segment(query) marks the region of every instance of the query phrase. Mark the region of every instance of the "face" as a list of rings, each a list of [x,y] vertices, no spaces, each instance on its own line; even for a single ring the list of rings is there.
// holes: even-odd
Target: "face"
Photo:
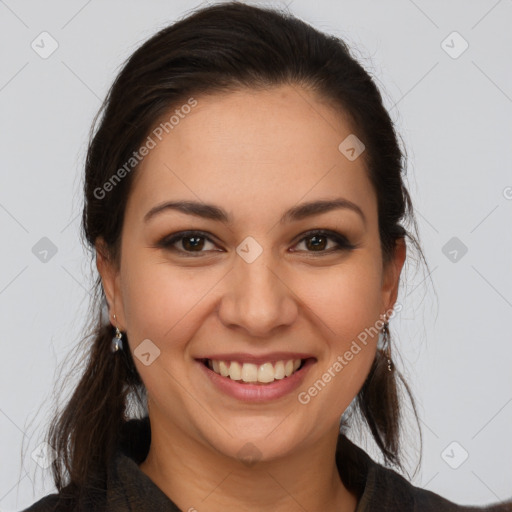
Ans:
[[[360,389],[374,359],[380,319],[394,304],[406,247],[400,244],[390,265],[383,267],[378,228],[377,199],[361,157],[350,162],[337,148],[352,131],[347,118],[299,87],[282,86],[266,91],[248,91],[197,97],[197,105],[150,151],[137,171],[125,211],[119,270],[115,270],[98,253],[98,265],[111,309],[111,322],[126,332],[136,365],[149,394],[151,422],[159,421],[165,428],[234,458],[249,440],[259,449],[260,457],[270,459],[292,453],[338,428],[340,417]],[[163,205],[180,200],[215,206],[208,217]],[[306,203],[341,200],[337,208],[301,210]],[[289,376],[281,376],[283,371],[297,358],[302,366]],[[214,370],[207,368],[206,358],[215,362]],[[231,371],[230,376],[219,375],[214,371]],[[273,382],[250,382],[254,377]],[[219,211],[227,217],[219,221]]]

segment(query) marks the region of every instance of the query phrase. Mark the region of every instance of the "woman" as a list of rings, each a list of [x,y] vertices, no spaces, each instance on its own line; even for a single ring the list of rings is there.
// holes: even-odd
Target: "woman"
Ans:
[[[470,510],[412,485],[390,468],[377,463],[344,435],[359,411],[389,466],[401,469],[399,380],[408,389],[392,362],[389,321],[393,317],[408,240],[422,253],[416,240],[401,224],[414,219],[410,198],[402,179],[402,155],[394,128],[373,81],[339,39],[325,35],[291,16],[234,2],[209,7],[192,14],[155,35],[133,54],[113,84],[87,155],[83,223],[85,237],[95,252],[98,272],[95,333],[87,367],[68,405],[50,427],[49,442],[59,453],[52,467],[57,491],[26,510],[177,511],[271,511]],[[486,510],[512,510],[512,505],[500,504]],[[101,306],[107,306],[109,322],[102,317]]]

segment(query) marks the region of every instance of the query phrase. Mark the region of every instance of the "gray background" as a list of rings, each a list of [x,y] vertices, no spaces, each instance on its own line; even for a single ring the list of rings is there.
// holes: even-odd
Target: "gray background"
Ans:
[[[356,55],[378,81],[387,106],[405,142],[409,157],[408,184],[416,207],[422,243],[432,272],[430,277],[412,264],[407,267],[407,285],[399,294],[402,311],[391,321],[398,366],[406,375],[418,402],[423,437],[423,464],[412,482],[460,503],[482,504],[512,497],[512,351],[509,321],[512,313],[512,171],[512,69],[512,1],[366,1],[288,0],[290,11],[320,29],[341,36],[356,47]],[[81,248],[79,237],[81,172],[91,120],[124,59],[148,37],[201,3],[180,1],[0,1],[0,67],[1,151],[0,222],[2,239],[0,285],[1,370],[0,421],[0,511],[19,510],[54,490],[49,471],[38,466],[30,456],[40,445],[52,403],[53,385],[61,382],[57,367],[74,348],[81,334],[91,281],[91,261]],[[44,60],[30,45],[41,44],[43,30],[58,42],[58,49]],[[412,421],[407,445],[412,473],[416,465],[418,444]],[[50,239],[58,252],[41,253],[42,237]],[[377,458],[375,447],[365,436],[359,440]],[[458,56],[466,40],[470,47]],[[461,465],[465,451],[470,455]]]

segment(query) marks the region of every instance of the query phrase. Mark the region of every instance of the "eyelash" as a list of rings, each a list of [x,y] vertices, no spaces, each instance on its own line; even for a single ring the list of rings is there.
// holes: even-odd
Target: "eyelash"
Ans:
[[[175,243],[187,238],[203,238],[214,244],[213,240],[209,237],[207,233],[200,231],[184,231],[175,234],[166,236],[157,243],[157,247],[186,255],[186,257],[197,257],[203,253],[208,251],[187,251],[173,247]],[[349,251],[357,247],[352,244],[342,235],[336,232],[328,230],[312,230],[303,234],[302,238],[298,241],[296,245],[309,238],[316,236],[321,236],[333,240],[337,245],[334,249],[318,251],[305,251],[315,256],[318,255],[320,256],[344,250]],[[293,251],[296,252],[305,252],[303,251]]]

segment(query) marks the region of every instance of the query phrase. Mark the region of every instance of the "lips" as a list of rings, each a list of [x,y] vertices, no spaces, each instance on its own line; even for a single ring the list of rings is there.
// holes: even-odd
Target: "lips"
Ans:
[[[217,356],[196,359],[197,367],[214,389],[233,398],[246,402],[264,402],[277,400],[291,394],[302,384],[310,369],[316,362],[317,358],[303,354],[308,357],[287,359],[290,355],[298,355],[299,354],[281,353],[269,355],[272,360],[265,360],[260,357],[247,357],[247,355],[233,354],[223,354],[221,359]],[[283,365],[285,375],[281,377],[281,364]],[[286,376],[286,363],[290,376]],[[245,369],[243,377],[248,380],[243,380],[241,372]],[[226,373],[227,368],[228,374],[224,377],[221,372]],[[239,380],[233,379],[230,375],[234,371],[233,376]],[[258,380],[253,380],[256,374]],[[258,364],[251,362],[258,360]],[[292,364],[290,373],[290,365],[289,360]],[[247,359],[253,359],[247,363]],[[260,383],[260,377],[264,382]]]
[[[248,383],[252,382],[257,383],[268,383],[290,377],[296,371],[301,367],[306,360],[311,359],[317,360],[311,354],[294,352],[275,352],[259,355],[238,352],[240,353],[226,353],[211,355],[207,355],[195,359],[201,362],[208,368],[217,374],[235,381]]]

